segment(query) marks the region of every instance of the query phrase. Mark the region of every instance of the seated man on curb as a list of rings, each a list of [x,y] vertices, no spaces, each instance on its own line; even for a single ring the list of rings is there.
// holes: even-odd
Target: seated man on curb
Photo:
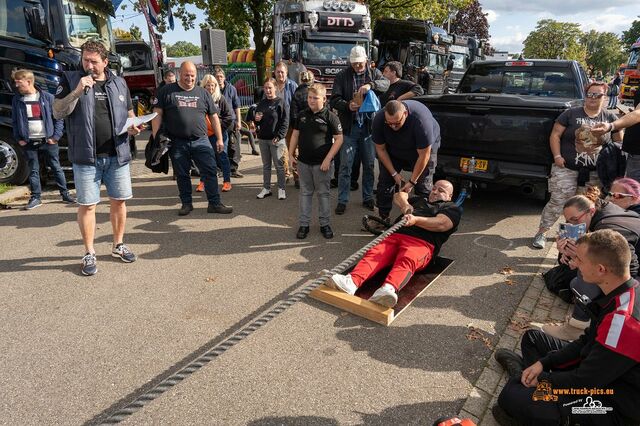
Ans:
[[[406,225],[368,251],[348,275],[335,274],[327,283],[328,286],[353,295],[364,282],[386,267],[392,266],[383,284],[371,297],[370,301],[392,308],[397,302],[397,293],[411,278],[416,272],[426,267],[438,253],[441,247],[456,230],[461,216],[461,210],[452,200],[453,188],[451,183],[445,180],[440,180],[434,184],[428,198],[418,197],[409,198],[409,193],[400,191],[394,195],[394,202],[405,215]]]
[[[509,374],[510,379],[505,385],[493,410],[494,417],[500,424],[553,425],[563,424],[598,425],[630,425],[640,423],[640,319],[640,301],[637,297],[639,283],[631,277],[629,266],[631,254],[627,240],[617,231],[606,229],[593,232],[578,239],[576,256],[573,260],[586,280],[600,288],[603,294],[587,305],[593,319],[591,325],[579,339],[570,343],[547,335],[539,330],[527,330],[521,341],[522,357],[507,349],[496,350],[495,358]],[[605,411],[589,413],[588,394],[571,394],[571,390],[584,390],[595,390],[591,397]],[[544,394],[554,399],[544,398]]]

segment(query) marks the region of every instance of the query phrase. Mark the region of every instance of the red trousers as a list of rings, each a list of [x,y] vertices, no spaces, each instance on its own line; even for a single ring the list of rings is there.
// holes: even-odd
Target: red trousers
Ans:
[[[426,267],[433,257],[434,245],[415,237],[402,234],[394,233],[369,250],[350,273],[355,284],[358,288],[368,279],[386,267],[391,265],[391,269],[384,282],[391,284],[398,292],[407,283],[416,272]]]

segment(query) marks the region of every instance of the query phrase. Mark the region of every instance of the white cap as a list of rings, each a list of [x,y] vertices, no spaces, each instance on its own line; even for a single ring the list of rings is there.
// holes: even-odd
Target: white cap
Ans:
[[[359,62],[366,62],[367,60],[367,55],[365,50],[363,46],[357,45],[351,49],[349,60],[350,58],[350,63]]]

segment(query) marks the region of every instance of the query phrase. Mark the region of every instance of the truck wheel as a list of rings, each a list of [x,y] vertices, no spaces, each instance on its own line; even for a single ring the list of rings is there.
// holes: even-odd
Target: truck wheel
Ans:
[[[0,134],[0,183],[4,183],[16,185],[22,184],[27,180],[29,173],[28,162],[17,142],[10,136],[8,132],[2,131]]]

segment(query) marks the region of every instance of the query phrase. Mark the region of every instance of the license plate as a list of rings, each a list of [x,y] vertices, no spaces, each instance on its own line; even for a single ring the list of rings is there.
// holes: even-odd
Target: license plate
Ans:
[[[475,160],[475,171],[487,171],[488,167],[488,160],[476,159]],[[470,158],[462,157],[460,159],[460,167],[461,171],[465,166],[470,160]]]

